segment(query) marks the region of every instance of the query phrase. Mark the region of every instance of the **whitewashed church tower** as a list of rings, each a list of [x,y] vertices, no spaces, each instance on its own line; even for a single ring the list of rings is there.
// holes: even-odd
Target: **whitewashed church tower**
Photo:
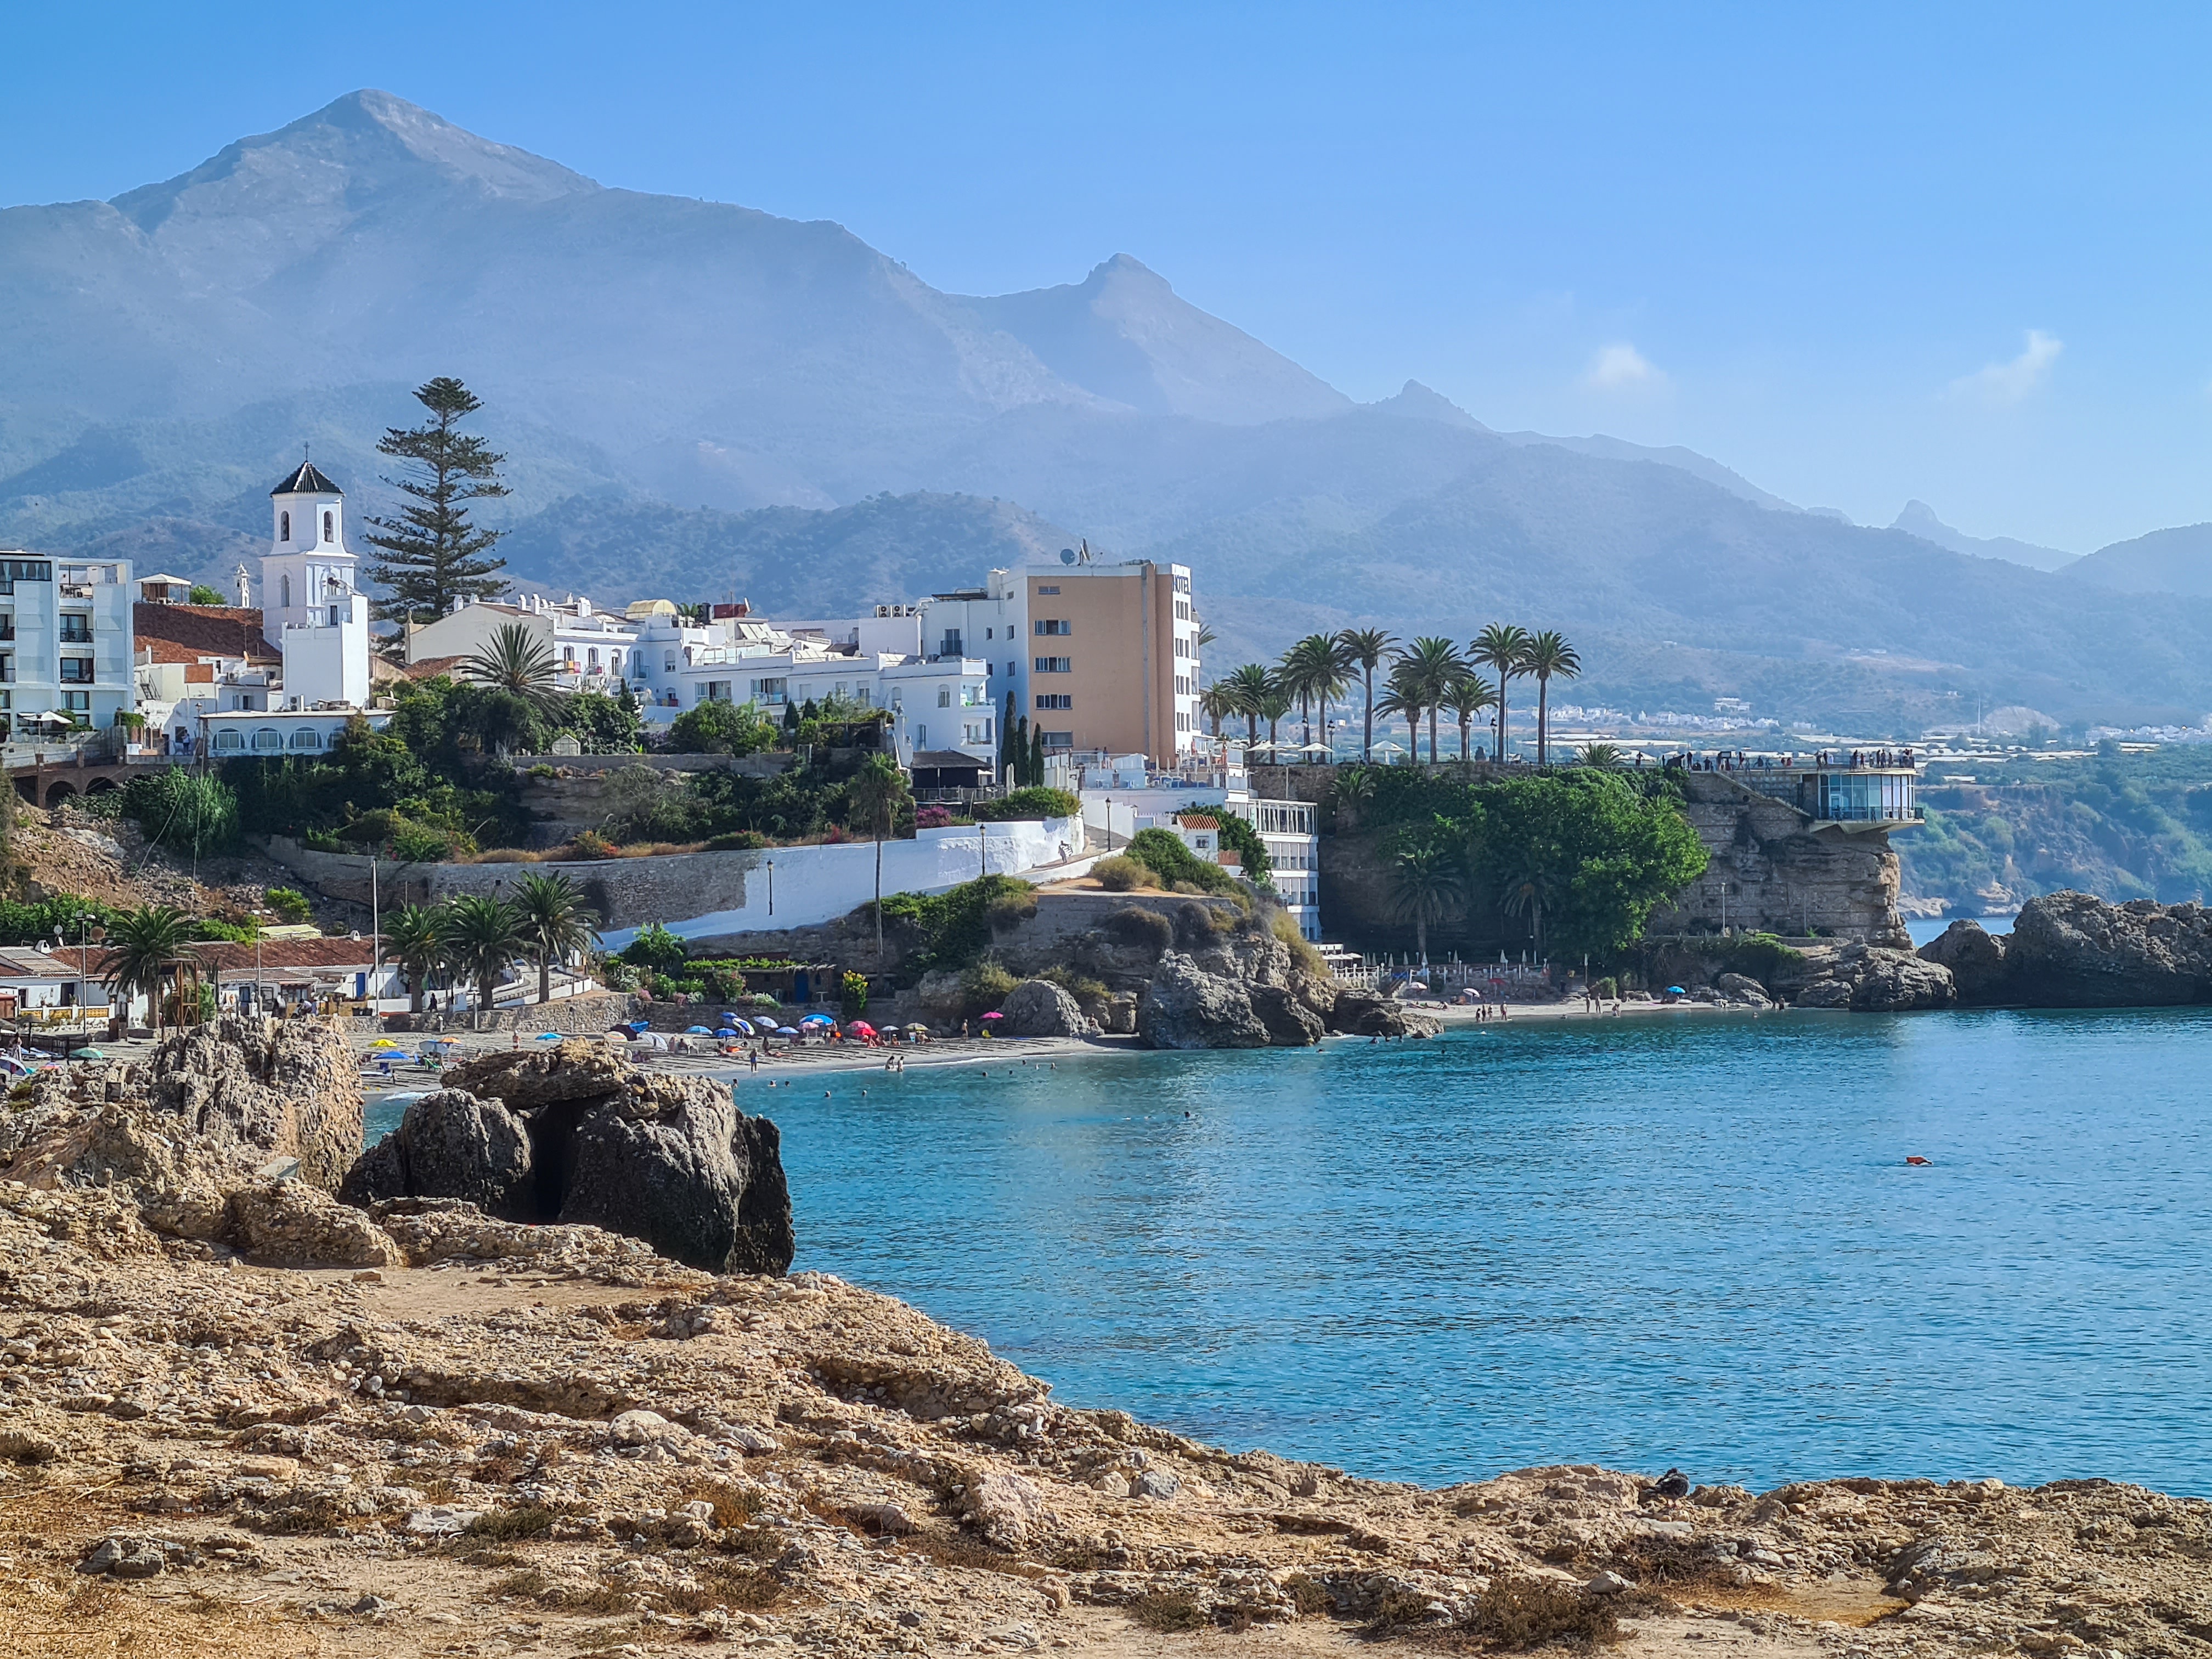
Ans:
[[[370,690],[368,599],[357,590],[357,559],[344,547],[343,491],[306,460],[271,491],[273,544],[262,562],[262,601],[264,637],[283,657],[283,694],[285,706],[305,708],[331,704],[368,707]]]

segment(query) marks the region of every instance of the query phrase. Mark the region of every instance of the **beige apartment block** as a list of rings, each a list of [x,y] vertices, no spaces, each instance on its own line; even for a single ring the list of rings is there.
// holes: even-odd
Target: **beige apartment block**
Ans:
[[[1197,726],[1198,623],[1193,611],[1190,570],[1185,566],[1135,560],[1118,564],[1078,564],[1027,573],[1028,714],[1033,727],[1042,731],[1047,750],[1094,750],[1116,755],[1142,753],[1156,764],[1171,765],[1191,750]]]

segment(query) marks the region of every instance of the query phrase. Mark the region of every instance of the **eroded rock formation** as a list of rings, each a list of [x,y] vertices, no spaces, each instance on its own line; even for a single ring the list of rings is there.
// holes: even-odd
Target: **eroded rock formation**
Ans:
[[[2212,911],[2194,902],[2167,906],[2146,899],[2116,904],[2079,892],[2063,891],[2032,899],[2020,911],[2010,935],[1990,935],[1972,921],[1957,921],[1919,952],[1923,959],[1948,966],[1959,980],[1960,1000],[1977,1006],[2089,1007],[2178,1006],[2212,1002]]]
[[[1030,979],[1017,986],[1000,1005],[1000,1035],[1016,1037],[1084,1037],[1098,1035],[1098,1025],[1085,1016],[1073,997],[1061,987],[1046,979]]]
[[[448,1086],[411,1103],[398,1129],[356,1162],[340,1190],[346,1202],[368,1206],[389,1199],[462,1199],[504,1220],[597,1226],[639,1238],[669,1257],[714,1272],[784,1272],[794,1250],[792,1217],[775,1125],[740,1113],[726,1089],[703,1079],[644,1073],[605,1042],[573,1039],[550,1049],[481,1057],[447,1073]]]

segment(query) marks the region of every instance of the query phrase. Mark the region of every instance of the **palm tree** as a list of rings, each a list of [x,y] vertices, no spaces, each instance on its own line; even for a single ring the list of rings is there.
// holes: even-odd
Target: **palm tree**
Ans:
[[[1579,655],[1558,630],[1543,630],[1531,636],[1524,655],[1524,672],[1535,678],[1539,683],[1538,764],[1546,764],[1547,750],[1548,684],[1550,678],[1573,678],[1580,671]]]
[[[599,942],[598,914],[584,904],[582,893],[565,874],[532,873],[524,877],[512,905],[522,925],[524,948],[539,969],[539,1003],[549,1003],[550,969],[555,962],[566,962]]]
[[[877,956],[880,961],[884,950],[883,921],[881,908],[882,842],[896,826],[901,805],[909,799],[907,781],[890,755],[874,754],[847,786],[848,815],[853,827],[866,829],[875,842],[875,887],[874,907]]]
[[[430,976],[447,963],[447,947],[441,911],[426,905],[408,903],[384,919],[384,943],[399,965],[408,984],[411,1012],[420,1012]]]
[[[1325,725],[1328,702],[1346,690],[1346,666],[1340,644],[1328,635],[1316,633],[1299,641],[1284,654],[1279,675],[1283,689],[1297,702],[1304,727],[1304,742],[1312,743],[1311,708],[1317,701],[1322,707]]]
[[[1365,692],[1365,715],[1363,731],[1363,762],[1371,758],[1374,717],[1376,711],[1375,672],[1396,642],[1393,635],[1383,630],[1375,629],[1349,629],[1341,630],[1337,637],[1345,656],[1346,672],[1357,667],[1361,675]]]
[[[507,692],[523,700],[537,715],[550,716],[556,711],[563,700],[557,684],[557,665],[551,644],[520,623],[501,623],[486,644],[460,665],[464,678]]]
[[[1431,764],[1438,760],[1437,726],[1439,713],[1457,678],[1467,671],[1467,665],[1452,641],[1440,636],[1420,636],[1400,654],[1399,663],[1408,666],[1409,681],[1418,688],[1419,698],[1428,716]]]
[[[1221,684],[1206,686],[1200,694],[1199,706],[1201,714],[1212,722],[1212,734],[1218,744],[1222,735],[1221,727],[1224,720],[1239,712],[1232,690]]]
[[[1623,751],[1616,745],[1607,743],[1593,742],[1586,745],[1579,753],[1578,759],[1582,765],[1597,769],[1608,771],[1619,769],[1624,763]]]
[[[526,941],[524,923],[515,907],[495,898],[469,894],[450,901],[444,911],[441,931],[449,962],[464,978],[476,982],[477,1012],[491,1008],[499,977],[524,951]]]
[[[105,983],[113,997],[121,997],[127,1018],[129,999],[138,994],[147,994],[151,1009],[151,1024],[157,1038],[161,1027],[163,995],[169,984],[188,972],[197,978],[198,959],[190,948],[193,921],[185,911],[167,905],[151,904],[119,914],[109,927]]]
[[[1407,723],[1413,763],[1418,763],[1419,757],[1419,724],[1425,709],[1424,690],[1416,671],[1407,659],[1402,657],[1394,661],[1384,687],[1384,695],[1374,707],[1385,719],[1402,719]]]
[[[1475,662],[1492,669],[1498,675],[1496,714],[1497,744],[1492,754],[1502,763],[1505,757],[1508,688],[1511,676],[1524,671],[1531,635],[1517,625],[1493,623],[1486,627],[1471,643],[1471,655]]]
[[[1291,698],[1279,683],[1274,683],[1261,702],[1257,712],[1259,717],[1267,720],[1268,730],[1268,745],[1272,748],[1277,746],[1279,721],[1289,713],[1292,706]]]
[[[1497,693],[1489,682],[1469,669],[1454,678],[1443,702],[1454,713],[1460,732],[1460,757],[1463,763],[1471,757],[1471,726],[1474,716],[1495,704]]]
[[[1230,699],[1231,712],[1248,720],[1248,744],[1257,744],[1257,722],[1262,716],[1263,706],[1274,689],[1273,679],[1267,668],[1261,664],[1245,664],[1232,671],[1218,685]]]
[[[1542,952],[1542,913],[1552,886],[1551,878],[1533,871],[1510,880],[1501,896],[1501,908],[1507,915],[1528,915],[1531,919],[1532,938],[1536,954],[1540,958]]]
[[[1427,959],[1427,930],[1431,922],[1440,920],[1466,890],[1458,863],[1444,848],[1431,844],[1409,848],[1397,854],[1390,867],[1391,887],[1388,902],[1391,912],[1400,921],[1411,921],[1416,928],[1418,954],[1425,964]]]

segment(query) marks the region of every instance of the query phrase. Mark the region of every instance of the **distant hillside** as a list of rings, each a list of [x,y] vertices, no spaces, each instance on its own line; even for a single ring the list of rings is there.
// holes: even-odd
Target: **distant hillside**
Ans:
[[[658,503],[572,499],[526,519],[499,545],[512,576],[547,588],[584,592],[611,605],[655,596],[691,600],[746,598],[763,615],[812,616],[852,611],[875,603],[908,601],[950,586],[979,582],[987,571],[1054,554],[1076,539],[1018,507],[971,496],[918,495],[876,497],[837,509],[766,508],[739,514],[674,508]]]
[[[1908,501],[1891,526],[1958,553],[2000,559],[2041,571],[2054,571],[2076,562],[2077,556],[2062,550],[2038,546],[2008,538],[1979,538],[1965,534],[1943,523],[1926,503],[1916,500]]]
[[[2133,593],[2157,592],[2212,598],[2212,523],[2154,531],[2142,537],[2109,545],[2066,566],[2063,573],[2068,579],[2112,591]]]

